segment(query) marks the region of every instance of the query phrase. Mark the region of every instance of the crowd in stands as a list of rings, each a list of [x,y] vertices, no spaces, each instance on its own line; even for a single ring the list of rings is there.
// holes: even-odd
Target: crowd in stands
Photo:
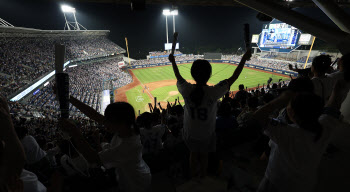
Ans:
[[[169,61],[167,57],[163,57],[165,58],[156,58],[140,60],[131,61],[131,65],[142,65],[155,64],[164,63],[168,63]],[[203,59],[203,56],[201,55],[180,55],[182,56],[177,56],[177,61],[183,61],[190,60]]]
[[[276,60],[268,60],[257,58],[252,58],[249,62],[248,60],[248,64],[251,64],[260,66],[265,67],[282,70],[293,72],[291,71],[294,71],[289,68],[290,63],[282,61]],[[240,61],[241,57],[242,56],[232,55],[223,55],[222,58],[224,60],[232,60],[238,62]],[[305,63],[296,63],[295,62],[294,67],[300,68],[298,69],[304,68]],[[306,68],[310,68],[311,64],[307,64],[306,67]]]
[[[106,89],[110,81],[114,82],[113,83],[113,87],[116,88],[121,87],[128,84],[132,82],[132,77],[127,72],[123,72],[118,66],[117,64],[121,59],[111,59],[109,60],[97,61],[87,64],[78,65],[77,67],[67,68],[66,72],[67,72],[70,78],[70,94],[82,101],[93,108],[98,111],[100,110],[100,106],[101,92]],[[38,92],[29,99],[28,104],[40,107],[46,109],[54,111],[58,111],[58,104],[54,93],[53,92],[52,87],[54,80],[49,84],[51,85],[45,87]],[[71,105],[70,108],[73,116],[83,116],[75,107]],[[56,113],[53,118],[57,118]]]
[[[1,172],[0,189],[12,191],[118,191],[151,191],[152,175],[165,170],[170,178],[183,178],[184,182],[190,181],[198,185],[209,185],[213,176],[227,182],[227,191],[282,191],[286,192],[305,191],[344,191],[348,188],[349,152],[349,116],[349,97],[350,81],[349,76],[350,55],[344,55],[338,63],[338,71],[330,73],[331,58],[325,55],[314,58],[311,67],[311,76],[295,78],[290,81],[249,90],[240,84],[238,93],[230,93],[229,89],[238,77],[246,62],[255,62],[263,65],[276,67],[277,63],[263,64],[263,60],[251,60],[248,52],[239,61],[240,63],[231,77],[214,86],[205,86],[210,77],[211,69],[209,62],[201,59],[193,63],[191,73],[197,84],[188,84],[178,71],[174,57],[168,57],[173,65],[179,91],[185,99],[185,104],[177,100],[163,108],[159,103],[150,107],[150,112],[143,113],[136,118],[134,109],[130,104],[123,102],[110,103],[102,116],[94,105],[104,79],[126,78],[125,74],[117,68],[116,61],[88,64],[66,69],[71,79],[70,91],[71,119],[58,121],[59,109],[52,86],[47,86],[29,100],[29,104],[7,102],[4,98],[0,98],[0,122],[2,126],[0,137],[0,167]],[[259,182],[243,183],[243,179],[256,164],[267,164],[265,172],[249,176]],[[224,169],[224,164],[239,167],[235,169]],[[76,108],[86,116],[75,115]],[[120,84],[129,83],[131,80],[123,80]],[[183,57],[176,57],[177,62]]]
[[[296,61],[299,63],[305,63],[307,58],[307,56],[304,56],[300,58]],[[309,57],[308,62],[308,63],[312,63],[312,62],[314,58],[315,57]]]
[[[160,56],[168,56],[169,54],[169,52],[165,51],[156,51],[152,52],[149,52],[149,56],[157,56],[155,57]],[[174,53],[175,55],[179,54],[183,54],[179,51],[175,51]]]
[[[58,43],[66,45],[66,56],[65,60],[83,59],[92,57],[101,56],[114,53],[120,53],[124,51],[123,49],[103,36],[78,36],[76,37],[16,37],[0,37],[0,74],[0,79],[2,87],[2,91],[6,97],[7,96],[15,92],[19,89],[29,84],[34,80],[54,69],[54,45]]]

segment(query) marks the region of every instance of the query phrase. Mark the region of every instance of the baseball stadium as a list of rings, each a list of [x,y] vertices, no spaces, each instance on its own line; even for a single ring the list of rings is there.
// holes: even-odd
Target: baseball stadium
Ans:
[[[50,0],[2,0],[0,9],[0,191],[37,192],[159,192],[168,191],[191,192],[310,192],[349,191],[350,105],[350,41],[350,0],[230,0],[205,1],[193,0],[184,1],[150,0]]]
[[[160,66],[156,67],[150,67],[139,69],[128,70],[133,79],[132,83],[118,89],[116,89],[115,97],[115,101],[125,101],[130,103],[141,112],[149,111],[149,107],[148,103],[154,103],[154,98],[156,98],[157,104],[160,103],[162,108],[166,108],[168,102],[174,103],[176,99],[184,104],[183,98],[176,88],[176,79],[172,70],[173,70],[171,66]],[[238,85],[243,84],[250,90],[255,89],[259,86],[263,87],[271,77],[272,79],[272,83],[277,83],[280,81],[290,81],[290,76],[247,67],[243,71],[240,77],[231,88],[232,94],[238,91]],[[207,85],[214,85],[230,77],[238,64],[224,63],[216,63],[212,62],[212,75]],[[191,63],[183,63],[179,65],[180,71],[184,78],[190,82],[195,83],[190,73]]]

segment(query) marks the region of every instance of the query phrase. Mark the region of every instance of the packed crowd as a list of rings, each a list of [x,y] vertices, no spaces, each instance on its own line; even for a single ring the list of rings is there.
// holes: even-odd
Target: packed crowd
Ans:
[[[165,51],[152,51],[154,52],[149,52],[149,56],[168,56],[169,54],[169,52]],[[175,51],[174,53],[175,55],[179,54],[183,54],[179,51]]]
[[[70,78],[70,94],[96,110],[99,111],[100,107],[101,92],[106,88],[109,81],[112,81],[115,88],[124,86],[132,82],[132,77],[127,72],[123,72],[118,66],[117,64],[121,59],[111,59],[109,60],[97,61],[87,64],[78,65],[77,67],[67,68],[66,72],[67,72]],[[29,104],[57,112],[59,110],[55,95],[52,90],[53,80],[50,85],[45,87],[38,92],[29,99],[28,104]],[[71,105],[70,108],[73,116],[84,116],[75,107]],[[58,113],[54,113],[48,117],[57,118]]]
[[[282,191],[286,192],[305,191],[344,191],[347,187],[349,164],[350,157],[347,150],[349,146],[349,107],[346,103],[349,99],[350,81],[349,77],[350,55],[345,55],[338,63],[338,71],[331,74],[326,74],[331,64],[331,59],[327,56],[319,56],[314,59],[311,67],[312,77],[305,77],[248,91],[243,85],[239,85],[239,91],[234,94],[228,92],[230,87],[240,75],[245,63],[251,56],[249,52],[241,58],[240,63],[231,77],[214,86],[205,86],[210,77],[211,67],[208,61],[200,60],[193,62],[191,73],[197,84],[189,84],[182,77],[176,66],[175,58],[170,56],[176,78],[179,91],[185,99],[185,105],[178,100],[163,109],[160,104],[150,105],[150,112],[145,112],[136,118],[134,108],[129,103],[119,102],[110,104],[102,116],[80,93],[93,93],[103,78],[110,77],[111,64],[103,64],[71,68],[66,71],[76,78],[72,82],[70,103],[89,118],[72,115],[70,120],[58,120],[57,116],[50,118],[34,114],[35,107],[16,103],[7,104],[5,99],[0,99],[1,143],[1,175],[1,189],[8,189],[12,191],[102,191],[151,191],[151,175],[165,170],[170,178],[182,178],[186,182],[190,180],[198,185],[207,185],[212,175],[229,183],[227,189],[233,191]],[[246,177],[247,171],[258,164],[267,165],[266,172],[257,175],[258,183],[242,183],[242,177]],[[234,171],[222,168],[224,164],[233,164],[232,160],[243,169]],[[38,112],[47,111],[42,108]],[[58,112],[57,108],[50,112]],[[101,75],[95,75],[96,70]]]
[[[292,72],[294,70],[291,70],[289,66],[290,64],[290,63],[278,60],[269,60],[257,58],[253,58],[247,63],[260,66],[267,67],[275,69],[283,70]],[[240,61],[241,57],[242,56],[232,55],[223,55],[222,58],[224,60],[232,60],[238,62]],[[298,63],[296,62],[293,66],[300,69],[303,68],[304,68],[305,63]],[[308,63],[306,66],[306,68],[310,68],[311,64],[312,63]]]
[[[142,65],[155,64],[164,63],[168,63],[169,61],[167,57],[163,57],[165,58],[156,58],[140,60],[131,61],[131,65]],[[192,60],[201,59],[204,57],[201,55],[180,55],[182,56],[177,56],[177,61],[181,61]]]
[[[2,86],[2,91],[6,97],[7,96],[15,92],[19,89],[29,84],[34,80],[54,69],[54,44],[59,43],[66,45],[66,60],[83,59],[98,56],[102,56],[114,53],[120,53],[124,51],[123,49],[103,36],[90,36],[82,37],[78,37],[30,37],[4,37],[0,38],[0,72],[10,77],[6,78],[0,74],[0,79]]]

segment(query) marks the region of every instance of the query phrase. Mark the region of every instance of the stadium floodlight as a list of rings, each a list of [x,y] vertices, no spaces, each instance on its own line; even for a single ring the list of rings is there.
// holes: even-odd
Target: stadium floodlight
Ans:
[[[71,7],[67,5],[61,5],[61,8],[64,13],[75,13],[76,12],[75,8]]]
[[[11,27],[15,27],[13,25],[4,20],[0,18],[0,26]]]
[[[174,16],[173,17],[173,31],[175,34],[175,16],[179,15],[178,14],[178,10],[176,9],[171,9],[173,10],[168,9],[164,9],[163,11],[163,15],[165,15],[166,17],[166,31],[167,43],[169,43],[168,36],[168,27],[167,16]]]
[[[168,9],[164,9],[163,11],[163,15],[167,16],[171,15],[171,11]]]
[[[173,10],[169,13],[172,13],[170,14],[174,16],[178,15],[178,10],[176,9],[174,10]]]
[[[78,23],[75,15],[76,11],[76,9],[70,6],[66,5],[61,5],[61,9],[64,15],[65,19],[65,25],[64,30],[81,30],[81,28],[85,29],[86,31],[86,28],[79,23]],[[72,15],[69,17],[74,20],[73,21],[69,21],[67,18],[68,15]],[[73,15],[73,19],[72,17]]]

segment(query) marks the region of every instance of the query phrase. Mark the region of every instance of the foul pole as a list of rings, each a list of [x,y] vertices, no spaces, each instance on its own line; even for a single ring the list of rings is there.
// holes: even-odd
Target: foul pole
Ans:
[[[129,55],[128,44],[127,38],[125,36],[126,45],[128,57],[129,65],[131,67],[130,59]]]
[[[309,52],[307,58],[305,62],[304,69],[305,69],[307,64],[312,50],[316,37],[315,35],[313,38],[313,39]]]

